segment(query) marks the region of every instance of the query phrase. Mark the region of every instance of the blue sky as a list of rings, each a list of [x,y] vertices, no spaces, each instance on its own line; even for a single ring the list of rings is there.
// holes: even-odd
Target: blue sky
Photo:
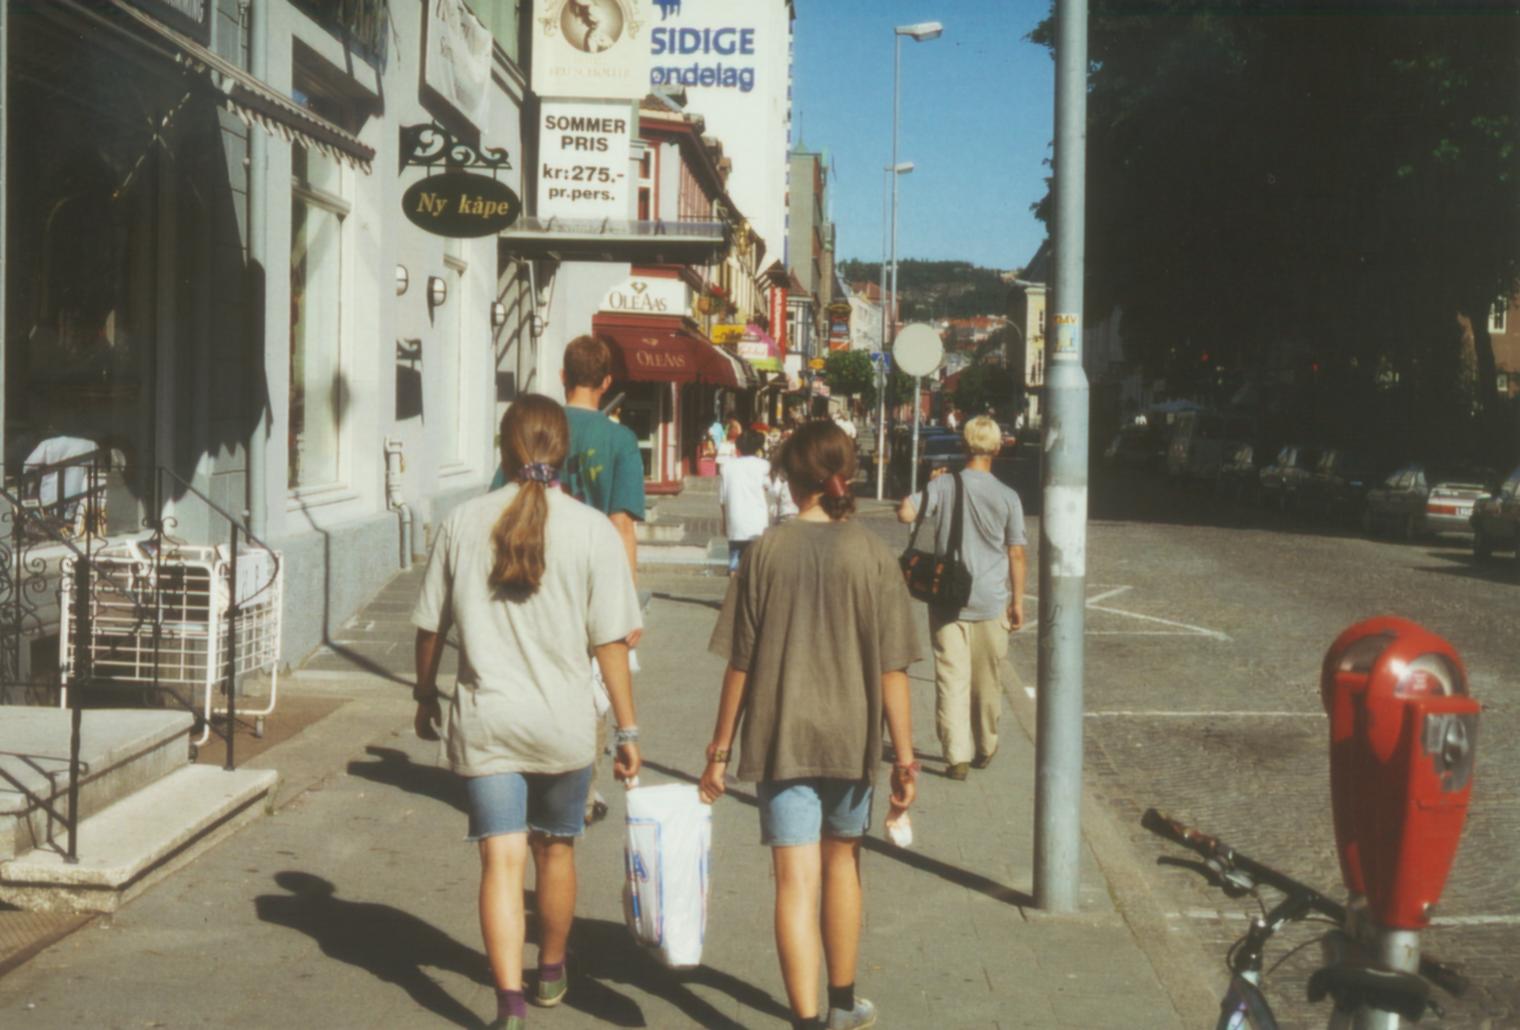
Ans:
[[[1026,264],[1045,234],[1029,207],[1043,195],[1052,128],[1053,66],[1047,52],[1027,41],[1028,32],[1049,12],[1049,0],[796,0],[793,135],[811,150],[828,150],[834,165],[832,212],[837,225],[839,257],[879,261],[882,249],[884,167],[890,162],[893,27],[936,19],[946,26],[943,37],[920,43],[905,37],[902,44],[902,108],[898,159],[914,161],[916,171],[900,178],[898,250],[899,258],[962,259],[987,267],[1012,268]]]

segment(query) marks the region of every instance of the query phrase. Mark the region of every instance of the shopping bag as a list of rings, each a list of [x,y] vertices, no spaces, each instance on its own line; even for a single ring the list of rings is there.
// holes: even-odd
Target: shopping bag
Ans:
[[[711,807],[702,803],[695,785],[673,784],[631,788],[626,794],[626,817],[624,915],[633,936],[671,969],[700,965],[707,916],[708,866],[711,841]]]

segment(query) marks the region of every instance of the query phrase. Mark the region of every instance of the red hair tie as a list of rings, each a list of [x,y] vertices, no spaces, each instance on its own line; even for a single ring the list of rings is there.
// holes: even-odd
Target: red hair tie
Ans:
[[[825,484],[825,490],[830,497],[841,498],[848,496],[848,489],[841,475],[836,473],[828,478]]]

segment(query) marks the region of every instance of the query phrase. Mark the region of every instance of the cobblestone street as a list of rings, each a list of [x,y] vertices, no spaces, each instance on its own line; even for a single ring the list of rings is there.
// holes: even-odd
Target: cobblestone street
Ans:
[[[1473,803],[1463,841],[1433,928],[1424,936],[1426,952],[1462,966],[1473,982],[1466,999],[1441,998],[1451,1027],[1515,1026],[1520,1020],[1520,985],[1513,956],[1520,951],[1520,897],[1513,887],[1520,873],[1520,812],[1513,803],[1520,764],[1516,714],[1507,697],[1520,650],[1511,622],[1517,591],[1514,562],[1503,556],[1487,567],[1474,566],[1466,539],[1378,542],[1215,501],[1207,493],[1172,489],[1154,479],[1102,480],[1096,481],[1088,569],[1086,716],[1087,782],[1127,828],[1142,860],[1188,854],[1139,828],[1144,809],[1156,807],[1307,883],[1341,895],[1328,798],[1327,728],[1318,693],[1318,665],[1327,646],[1345,625],[1377,613],[1395,613],[1421,622],[1451,640],[1468,664],[1472,692],[1484,705]],[[1149,875],[1171,905],[1167,917],[1191,925],[1204,948],[1219,959],[1219,990],[1226,982],[1224,955],[1255,907],[1250,899],[1232,900],[1185,868],[1151,866]],[[1267,978],[1267,993],[1284,1026],[1323,1026],[1326,1012],[1306,1002],[1303,988],[1320,954],[1306,946]],[[1275,940],[1267,956],[1268,967],[1325,929],[1310,922]],[[1013,650],[1024,682],[1035,683],[1033,649]]]

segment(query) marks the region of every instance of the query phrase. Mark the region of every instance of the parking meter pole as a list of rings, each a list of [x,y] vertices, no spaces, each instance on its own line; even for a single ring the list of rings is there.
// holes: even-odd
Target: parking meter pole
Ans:
[[[913,405],[913,424],[910,469],[910,495],[917,493],[917,472],[919,448],[919,439],[921,416],[921,377],[914,376]]]
[[[1047,911],[1072,912],[1077,908],[1080,884],[1085,598],[1085,551],[1087,530],[1088,386],[1082,363],[1087,43],[1087,0],[1056,0],[1055,184],[1055,283],[1047,333],[1047,410],[1042,429],[1044,454],[1040,524],[1036,804],[1034,888],[1036,906]]]
[[[1370,954],[1373,967],[1404,973],[1418,974],[1420,969],[1420,931],[1388,929],[1379,927],[1374,930]],[[1398,1013],[1364,1003],[1358,1007],[1351,1021],[1352,1030],[1397,1030],[1408,1025]]]

